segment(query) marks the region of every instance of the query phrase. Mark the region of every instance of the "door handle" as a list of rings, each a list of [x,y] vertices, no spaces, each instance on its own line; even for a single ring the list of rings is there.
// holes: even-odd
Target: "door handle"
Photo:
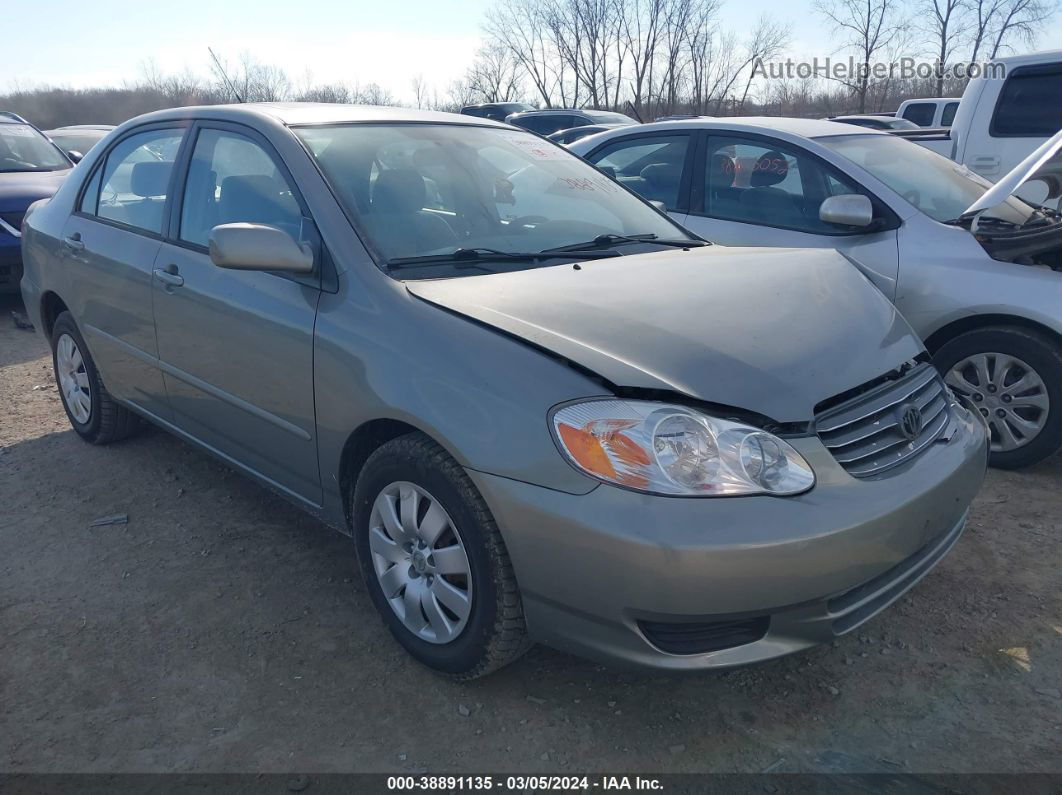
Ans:
[[[179,275],[177,265],[171,264],[163,268],[157,268],[153,270],[154,276],[169,287],[179,287],[184,285],[184,281],[183,277]]]
[[[74,251],[80,251],[85,248],[85,244],[82,242],[80,233],[77,232],[65,237],[63,241],[68,248]]]

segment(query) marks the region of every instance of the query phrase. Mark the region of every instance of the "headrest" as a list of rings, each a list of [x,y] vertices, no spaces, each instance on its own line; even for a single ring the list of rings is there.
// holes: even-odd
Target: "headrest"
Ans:
[[[736,169],[734,159],[724,154],[716,154],[711,157],[709,165],[708,182],[711,187],[715,188],[732,187]]]
[[[137,196],[146,198],[151,197],[165,196],[168,192],[169,180],[173,165],[173,161],[147,161],[133,164],[130,176],[130,190]]]
[[[777,150],[772,150],[760,156],[756,162],[750,180],[750,187],[765,187],[775,185],[783,181],[788,174],[789,167],[787,158],[783,153]]]
[[[290,212],[282,203],[280,194],[284,187],[270,176],[260,175],[243,175],[227,177],[222,180],[219,203],[219,223],[241,222],[270,224],[286,220],[290,217]]]
[[[426,202],[427,193],[423,177],[413,169],[391,169],[383,171],[378,175],[373,188],[371,204],[374,212],[391,213],[406,213],[422,210]]]
[[[645,166],[640,173],[641,178],[653,186],[660,187],[670,187],[678,183],[681,177],[681,165],[666,163],[657,163]]]

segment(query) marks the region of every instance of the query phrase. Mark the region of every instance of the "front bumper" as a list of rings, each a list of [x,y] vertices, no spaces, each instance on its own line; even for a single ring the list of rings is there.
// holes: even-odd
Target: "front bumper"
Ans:
[[[535,641],[599,660],[648,669],[691,670],[739,665],[777,657],[828,641],[855,628],[899,597],[940,561],[960,536],[968,509],[981,484],[987,464],[987,439],[980,419],[959,410],[949,435],[906,464],[876,478],[855,479],[842,469],[816,438],[789,439],[815,469],[818,484],[809,492],[793,497],[673,498],[644,495],[604,485],[585,495],[572,495],[478,472],[470,472],[502,530],[521,590],[528,630]],[[671,653],[653,644],[646,626],[738,622],[759,618],[765,628],[762,637],[728,648],[700,653]]]

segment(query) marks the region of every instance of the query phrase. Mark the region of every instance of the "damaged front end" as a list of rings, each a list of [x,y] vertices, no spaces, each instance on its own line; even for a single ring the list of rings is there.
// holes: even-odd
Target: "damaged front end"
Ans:
[[[1030,155],[988,190],[953,223],[967,228],[993,259],[1062,270],[1062,155],[1062,130]]]

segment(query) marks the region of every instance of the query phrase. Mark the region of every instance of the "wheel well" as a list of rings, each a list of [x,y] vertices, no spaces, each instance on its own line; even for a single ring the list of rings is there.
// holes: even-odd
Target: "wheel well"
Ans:
[[[68,307],[56,293],[50,291],[45,293],[41,300],[41,317],[46,335],[50,340],[55,321],[62,312],[68,311]]]
[[[392,439],[420,430],[408,423],[389,419],[379,419],[365,423],[351,433],[344,446],[341,459],[339,478],[344,511],[348,527],[351,520],[351,496],[352,488],[365,463],[375,450]]]
[[[1057,343],[1062,343],[1062,335],[1047,326],[1023,317],[998,314],[983,314],[964,318],[954,321],[931,334],[925,341],[926,348],[933,354],[945,344],[960,335],[969,331],[987,328],[1004,326],[1017,327],[1039,332]]]

